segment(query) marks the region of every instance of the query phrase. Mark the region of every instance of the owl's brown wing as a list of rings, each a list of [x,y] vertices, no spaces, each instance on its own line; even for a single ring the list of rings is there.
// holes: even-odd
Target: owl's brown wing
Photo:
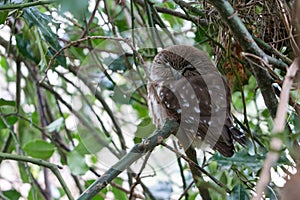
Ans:
[[[233,126],[230,113],[230,105],[231,103],[230,90],[224,81],[224,85],[219,85],[215,84],[213,79],[207,84],[209,77],[205,82],[203,77],[199,75],[195,76],[185,77],[175,81],[165,81],[160,90],[158,95],[160,99],[161,103],[167,114],[168,118],[173,119],[177,119],[180,124],[180,128],[182,133],[177,135],[177,136],[183,145],[190,145],[194,141],[196,137],[200,137],[204,142],[211,145],[215,149],[225,156],[232,156],[234,152],[233,139],[234,135],[239,136],[241,133]]]

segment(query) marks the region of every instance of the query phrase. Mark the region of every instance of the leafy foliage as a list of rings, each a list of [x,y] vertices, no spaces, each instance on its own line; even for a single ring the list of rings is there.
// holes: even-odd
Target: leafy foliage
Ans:
[[[160,145],[130,166],[124,166],[118,162],[124,155],[128,155],[130,150],[148,144],[146,138],[156,131],[148,112],[147,101],[147,78],[149,67],[155,55],[164,47],[175,44],[193,45],[207,53],[230,84],[232,93],[232,110],[238,128],[245,132],[251,142],[245,147],[236,145],[236,153],[232,158],[226,158],[212,150],[198,151],[198,161],[207,173],[199,184],[209,190],[212,199],[232,199],[249,200],[254,193],[267,153],[271,151],[270,142],[272,138],[277,138],[284,142],[271,174],[271,180],[265,192],[265,197],[273,200],[279,198],[280,188],[290,175],[299,168],[299,90],[296,86],[292,88],[288,111],[286,130],[272,135],[273,121],[265,95],[273,92],[264,90],[258,84],[259,80],[272,80],[274,92],[279,99],[286,70],[282,65],[274,63],[264,64],[266,57],[258,59],[254,55],[247,57],[239,41],[225,23],[211,1],[158,1],[154,0],[110,1],[91,0],[25,1],[0,1],[0,162],[1,166],[0,189],[3,182],[9,185],[0,195],[0,199],[46,199],[77,198],[100,177],[109,177],[115,174],[103,174],[117,163],[116,171],[125,171],[97,194],[92,199],[135,199],[172,199],[176,198],[197,199],[200,195],[194,184],[185,192],[192,180],[187,162],[177,154]],[[291,14],[294,8],[293,1],[281,1],[277,4],[267,2],[263,5],[258,1],[239,1],[230,1],[238,15],[261,49],[279,63],[290,65],[296,54],[294,33]],[[255,63],[269,73],[268,77],[256,77],[252,67]],[[164,142],[180,152],[184,151],[172,136]],[[18,171],[14,177],[8,177],[3,172],[9,169]],[[3,153],[12,154],[18,163],[10,161]],[[19,190],[24,183],[30,183],[23,192]],[[216,184],[212,177],[218,180],[222,184]]]
[[[54,151],[55,146],[52,144],[42,140],[35,140],[25,144],[23,148],[23,149],[27,154],[28,155],[36,158],[45,159],[45,160],[50,158],[52,155]]]

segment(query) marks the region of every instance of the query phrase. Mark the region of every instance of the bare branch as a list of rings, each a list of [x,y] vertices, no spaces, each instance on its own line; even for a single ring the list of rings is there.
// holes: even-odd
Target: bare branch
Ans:
[[[282,91],[280,95],[280,100],[274,122],[273,135],[284,131],[285,126],[286,122],[286,118],[289,102],[289,93],[293,83],[293,79],[295,76],[299,68],[299,64],[300,60],[297,57],[287,71],[284,82],[283,81]],[[268,154],[263,166],[260,176],[260,178],[257,183],[256,190],[256,195],[251,199],[256,200],[260,200],[262,197],[265,189],[270,181],[270,171],[272,167],[277,161],[279,157],[279,152],[282,146],[282,140],[275,136],[271,141],[271,150]]]

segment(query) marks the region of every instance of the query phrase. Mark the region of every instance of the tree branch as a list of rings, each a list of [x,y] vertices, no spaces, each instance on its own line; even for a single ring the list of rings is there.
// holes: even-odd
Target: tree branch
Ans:
[[[0,11],[11,10],[18,9],[22,9],[27,7],[31,7],[41,5],[45,5],[49,4],[54,3],[57,1],[55,0],[48,0],[46,1],[38,1],[26,3],[20,4],[9,4],[1,6],[0,7]]]
[[[153,135],[144,140],[143,142],[134,146],[128,154],[127,154],[114,165],[109,169],[88,188],[81,194],[78,200],[85,200],[90,199],[94,196],[100,191],[115,178],[132,164],[143,156],[148,152],[153,149],[160,144],[164,139],[169,137],[173,133],[175,133],[179,125],[176,121],[172,120],[166,122],[162,130],[156,130]]]
[[[264,53],[259,47],[239,17],[237,13],[233,8],[230,3],[226,0],[208,0],[219,12],[222,18],[226,23],[229,27],[234,37],[239,43],[242,48],[245,52],[252,53],[258,56],[267,62],[274,65],[278,65],[281,67],[287,67],[286,64]],[[257,81],[258,85],[262,92],[263,97],[266,105],[272,117],[274,118],[276,114],[277,106],[278,102],[277,102],[275,93],[272,86],[273,81],[269,73],[264,69],[260,67],[256,64],[257,65],[251,65],[252,71]]]
[[[4,153],[0,152],[0,158],[5,159],[27,162],[32,163],[37,165],[42,166],[51,170],[55,175],[61,184],[66,194],[70,200],[74,199],[73,198],[66,184],[59,171],[59,169],[63,169],[62,168],[61,166],[50,163],[41,159],[32,158],[20,155],[16,155],[7,153]]]
[[[283,131],[285,127],[286,121],[286,116],[288,108],[289,102],[289,93],[293,83],[293,79],[295,76],[299,68],[300,58],[294,60],[294,61],[288,70],[283,83],[282,90],[280,97],[280,103],[279,103],[276,115],[274,122],[273,134],[277,134]],[[263,193],[270,180],[270,171],[272,167],[277,161],[279,157],[279,152],[281,149],[283,142],[279,137],[273,137],[270,144],[271,151],[267,155],[267,157],[264,163],[260,176],[260,178],[257,183],[256,188],[256,194],[253,198],[253,200],[258,200],[262,199]]]

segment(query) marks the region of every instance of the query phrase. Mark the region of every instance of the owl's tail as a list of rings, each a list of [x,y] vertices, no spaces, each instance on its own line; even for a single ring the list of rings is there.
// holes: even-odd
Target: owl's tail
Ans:
[[[214,147],[214,149],[220,152],[223,156],[227,157],[231,157],[234,153],[234,140],[245,147],[248,142],[249,141],[245,134],[240,131],[232,124],[228,125],[224,125],[223,130],[221,136],[218,140]]]
[[[233,125],[229,127],[229,131],[231,134],[232,138],[240,144],[244,146],[248,143],[248,139],[245,134],[246,133],[243,133],[234,126]]]

